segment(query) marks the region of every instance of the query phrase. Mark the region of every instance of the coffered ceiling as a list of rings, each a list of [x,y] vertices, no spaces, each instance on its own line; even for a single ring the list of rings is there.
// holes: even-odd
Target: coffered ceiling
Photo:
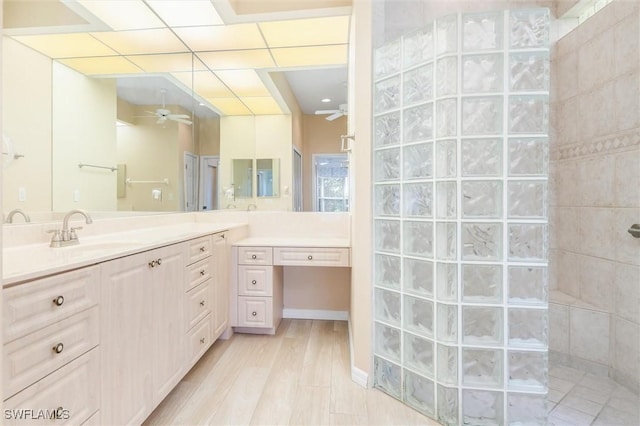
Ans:
[[[316,8],[289,8],[274,13],[265,11],[266,0],[262,1],[260,13],[236,13],[234,6],[246,11],[251,10],[251,0],[61,0],[56,11],[51,0],[34,1],[4,0],[5,34],[53,59],[89,76],[105,78],[126,78],[148,74],[164,76],[186,91],[193,91],[197,99],[221,115],[251,115],[288,113],[288,108],[269,80],[269,72],[316,70],[320,68],[345,68],[347,63],[350,9],[346,0],[312,0]],[[318,94],[317,73],[307,83],[315,88],[313,96]],[[297,83],[297,97],[304,97],[304,80]]]

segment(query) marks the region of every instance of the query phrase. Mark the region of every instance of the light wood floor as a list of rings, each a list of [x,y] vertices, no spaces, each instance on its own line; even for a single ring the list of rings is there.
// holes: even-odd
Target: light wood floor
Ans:
[[[363,388],[351,381],[347,323],[340,321],[283,320],[275,336],[236,334],[229,340],[216,342],[146,421],[145,425],[360,425],[439,425],[377,390]]]

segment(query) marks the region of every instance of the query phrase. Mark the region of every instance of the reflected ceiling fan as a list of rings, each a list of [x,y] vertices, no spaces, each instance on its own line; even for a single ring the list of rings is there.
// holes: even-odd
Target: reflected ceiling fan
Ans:
[[[157,119],[156,124],[164,124],[168,120],[174,121],[189,125],[193,124],[191,120],[189,115],[183,114],[175,114],[165,107],[165,97],[167,90],[165,89],[161,89],[160,92],[162,96],[162,108],[158,108],[155,112],[149,111],[144,111],[147,113],[153,115],[149,116],[141,116],[144,117],[156,117]]]
[[[338,108],[339,109],[325,110],[319,110],[315,111],[316,116],[317,115],[322,115],[329,114],[329,116],[325,118],[327,119],[325,120],[332,121],[346,115],[347,115],[347,104],[340,104]]]

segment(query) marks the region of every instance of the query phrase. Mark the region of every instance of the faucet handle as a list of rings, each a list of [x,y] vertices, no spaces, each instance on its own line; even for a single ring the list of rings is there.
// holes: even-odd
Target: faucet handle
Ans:
[[[76,231],[76,230],[80,230],[84,228],[82,227],[71,227],[70,230],[69,240],[77,240],[78,238]]]
[[[46,231],[47,233],[51,233],[53,234],[51,239],[50,246],[51,247],[58,247],[60,246],[61,238],[60,230],[58,229],[55,229]]]

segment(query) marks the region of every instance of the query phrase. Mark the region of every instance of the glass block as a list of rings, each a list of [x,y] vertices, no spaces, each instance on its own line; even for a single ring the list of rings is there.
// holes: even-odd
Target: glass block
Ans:
[[[403,121],[404,125],[404,143],[416,142],[432,138],[433,134],[433,103],[428,104],[404,110],[404,117]]]
[[[441,424],[448,425],[458,425],[458,389],[446,387],[447,386],[437,385],[437,400],[438,414],[437,419]]]
[[[468,177],[483,176],[493,176],[497,177],[501,176],[502,166],[502,139],[463,139],[461,143],[462,159],[462,176]]]
[[[547,229],[545,224],[509,224],[509,259],[516,261],[542,261],[546,260]]]
[[[502,194],[502,182],[498,181],[464,181],[462,184],[462,214],[464,218],[498,218],[501,216]]]
[[[457,331],[457,305],[437,304],[437,319],[436,323],[437,327],[437,339],[444,342],[457,343],[458,338]]]
[[[436,177],[441,178],[456,177],[457,164],[456,151],[456,141],[454,140],[436,141]]]
[[[398,180],[400,177],[400,148],[396,148],[392,149],[379,150],[375,152],[375,181],[378,182],[393,180]]]
[[[508,211],[509,217],[518,218],[544,218],[546,211],[545,207],[546,197],[546,182],[542,181],[510,181],[508,184]]]
[[[401,295],[398,293],[377,288],[375,290],[375,319],[400,327],[401,323]]]
[[[414,183],[403,185],[404,211],[404,217],[423,217],[427,218],[432,216],[432,212],[433,194],[432,183]]]
[[[516,266],[510,266],[508,271],[509,289],[508,299],[509,303],[516,304],[539,305],[545,305],[548,299],[546,279],[546,267]]]
[[[400,125],[400,112],[395,112],[377,117],[374,119],[375,123],[375,146],[380,147],[390,145],[395,145],[399,144],[401,140]]]
[[[403,280],[404,278],[404,291],[424,296],[433,297],[433,263],[429,261],[415,259],[405,258],[404,263]]]
[[[404,224],[403,234],[404,238],[404,254],[422,257],[433,257],[433,224],[429,222],[421,222],[405,221]]]
[[[403,162],[404,166],[403,173],[404,180],[429,178],[433,176],[433,143],[423,143],[425,144],[411,145],[403,147]]]
[[[546,47],[549,43],[549,9],[541,9],[517,10],[510,11],[510,48]]]
[[[401,337],[400,330],[377,322],[375,324],[375,353],[386,358],[391,360],[391,361],[400,363],[401,357]]]
[[[452,53],[457,51],[457,38],[458,34],[457,27],[457,15],[448,15],[437,20],[436,25],[436,53],[439,55],[447,53]]]
[[[403,80],[403,101],[404,105],[409,105],[428,101],[432,100],[434,92],[433,87],[433,64],[428,64],[426,65],[404,73]]]
[[[546,175],[548,168],[548,144],[547,139],[521,138],[523,139],[509,139],[509,176],[542,176]]]
[[[494,97],[485,97],[463,98],[462,103],[462,135],[477,135],[502,134],[502,97],[496,96]]]
[[[404,358],[405,366],[424,374],[428,377],[434,378],[434,344],[431,340],[422,338],[409,333],[404,333]]]
[[[465,55],[462,59],[462,69],[463,77],[462,81],[463,89],[463,93],[474,93],[501,92],[504,90],[503,83],[503,58],[502,54],[487,54],[483,55]]]
[[[456,182],[450,181],[452,182],[436,182],[436,217],[446,219],[456,219],[456,200],[457,196],[456,191]]]
[[[529,96],[509,96],[509,133],[527,133],[531,134],[542,133],[547,133],[548,129],[549,113],[548,96],[544,95],[533,95]]]
[[[378,48],[374,52],[374,59],[373,64],[374,74],[374,78],[377,79],[382,77],[399,71],[401,66],[401,44],[399,39]]]
[[[374,356],[374,383],[376,387],[399,399],[401,398],[401,367],[377,356]]]
[[[437,379],[439,382],[451,385],[458,385],[458,350],[456,346],[439,345],[436,347],[438,348],[437,359]]]
[[[436,70],[436,94],[438,97],[457,94],[458,74],[457,57],[445,57],[437,61]]]
[[[507,400],[507,412],[508,424],[513,425],[532,426],[543,425],[547,424],[547,399],[545,394],[508,393]]]
[[[509,58],[509,84],[512,91],[549,91],[550,70],[549,53],[545,52],[536,52],[512,53]]]
[[[375,220],[375,230],[376,250],[396,253],[400,252],[400,221],[380,220]]]
[[[503,353],[502,349],[484,349],[462,348],[462,383],[467,386],[490,387],[502,387],[503,383]]]
[[[438,301],[457,302],[457,290],[458,286],[457,275],[457,264],[453,263],[437,263],[436,268],[436,284]]]
[[[463,51],[490,50],[497,50],[502,48],[503,30],[503,13],[483,13],[481,14],[463,14],[462,18],[463,32]]]
[[[375,254],[375,285],[395,289],[400,289],[401,265],[401,258],[396,256],[391,256],[380,254]]]
[[[406,370],[404,370],[405,375],[404,380],[404,400],[408,405],[425,414],[433,415],[435,406],[435,389],[434,382],[421,376]]]
[[[508,342],[510,347],[522,347],[545,348],[548,340],[548,330],[547,309],[531,309],[509,308],[509,337]]]
[[[404,37],[404,67],[408,68],[433,58],[434,42],[433,26],[430,25],[426,28],[422,29]]]
[[[496,260],[501,260],[502,256],[501,242],[502,240],[502,231],[501,224],[497,223],[462,223],[462,256],[463,260],[483,260],[487,261]]]
[[[443,99],[445,100],[438,101],[436,105],[437,112],[436,117],[436,137],[444,137],[455,136],[457,132],[457,103],[456,99]]]
[[[374,85],[374,112],[379,113],[384,112],[399,107],[401,99],[400,92],[400,76],[396,76],[379,82]]]
[[[409,296],[404,296],[404,328],[426,337],[433,337],[433,332],[434,310],[433,302],[430,301]]]
[[[547,387],[547,375],[548,367],[547,352],[542,352],[508,351],[508,372],[509,370],[508,384],[509,388],[527,391],[545,391]]]
[[[462,394],[462,408],[463,424],[467,425],[482,426],[504,426],[504,394],[500,392],[477,390],[463,389]]]
[[[457,240],[456,223],[452,222],[439,222],[436,226],[436,257],[440,260],[456,260],[457,250],[456,252]]]
[[[375,214],[380,216],[384,215],[389,216],[397,216],[400,212],[400,185],[375,185]]]
[[[464,306],[462,311],[463,331],[463,343],[468,344],[491,345],[502,344],[503,340],[503,312],[502,308],[486,307]]]
[[[462,264],[462,288],[463,294],[462,301],[470,303],[502,303],[502,265],[496,265]]]

